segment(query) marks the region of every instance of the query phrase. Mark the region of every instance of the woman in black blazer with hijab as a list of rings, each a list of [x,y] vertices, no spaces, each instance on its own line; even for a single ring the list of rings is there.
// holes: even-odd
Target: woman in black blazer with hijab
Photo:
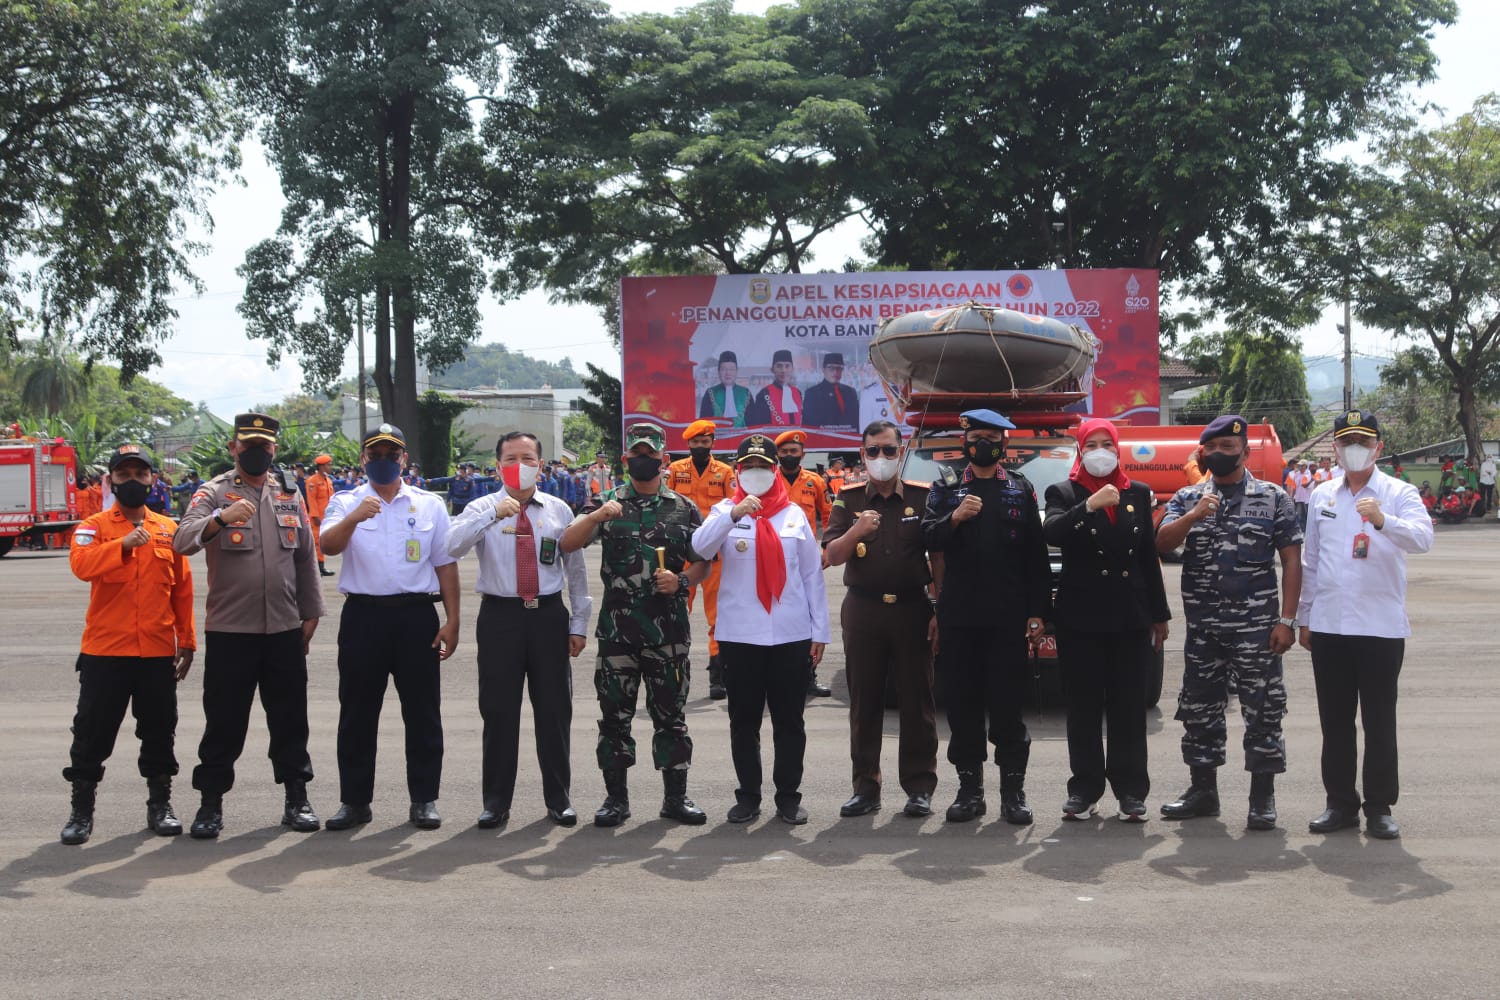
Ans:
[[[1151,489],[1145,484],[1129,480],[1120,468],[1118,434],[1111,421],[1096,419],[1083,422],[1076,433],[1080,448],[1068,481],[1047,488],[1044,527],[1046,542],[1061,549],[1061,569],[1053,615],[1067,716],[1067,734],[1071,772],[1062,818],[1079,821],[1092,815],[1108,784],[1120,804],[1118,819],[1144,823],[1149,785],[1146,730],[1147,681],[1155,656],[1168,634],[1169,611],[1154,536]],[[1108,724],[1107,753],[1100,723]]]

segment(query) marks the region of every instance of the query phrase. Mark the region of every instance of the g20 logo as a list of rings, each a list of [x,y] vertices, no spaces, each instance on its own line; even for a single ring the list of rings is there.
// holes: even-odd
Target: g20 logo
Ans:
[[[1126,312],[1131,313],[1149,311],[1154,308],[1154,300],[1152,296],[1146,295],[1132,295],[1125,297],[1124,302]]]

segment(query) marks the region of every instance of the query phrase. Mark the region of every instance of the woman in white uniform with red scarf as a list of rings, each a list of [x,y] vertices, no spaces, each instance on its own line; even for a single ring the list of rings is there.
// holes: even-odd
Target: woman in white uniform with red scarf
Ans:
[[[733,497],[718,502],[692,537],[692,548],[706,560],[720,555],[723,564],[716,631],[728,689],[732,757],[739,784],[729,822],[749,822],[760,814],[762,776],[760,733],[762,718],[769,705],[773,734],[774,758],[772,774],[778,818],[795,825],[808,821],[799,793],[806,743],[803,715],[811,665],[815,669],[831,636],[818,537],[801,509],[789,500],[784,479],[775,472],[776,448],[771,438],[754,433],[743,440],[737,453],[737,487]]]

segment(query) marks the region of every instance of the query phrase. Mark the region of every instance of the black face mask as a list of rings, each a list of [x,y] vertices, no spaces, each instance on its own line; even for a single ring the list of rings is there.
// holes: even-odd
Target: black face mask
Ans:
[[[1204,463],[1214,476],[1223,477],[1233,474],[1240,464],[1241,455],[1218,452],[1204,454]]]
[[[629,478],[637,482],[648,482],[659,475],[661,468],[661,461],[652,455],[629,456],[626,462]]]
[[[112,483],[112,491],[117,500],[124,508],[139,508],[145,504],[150,492],[150,485],[135,480],[129,480],[124,483],[118,484]]]
[[[696,468],[701,472],[707,465],[711,456],[711,448],[706,446],[701,447],[693,447],[689,449],[691,457]]]
[[[800,468],[801,456],[778,456],[778,462],[783,472],[788,473],[792,473],[796,471]]]
[[[1004,443],[992,441],[985,439],[977,439],[965,443],[964,451],[970,462],[978,467],[987,468],[996,465],[1004,455]]]
[[[244,473],[251,476],[259,476],[265,474],[271,466],[273,458],[270,452],[263,448],[250,448],[241,452],[237,460],[239,466]]]

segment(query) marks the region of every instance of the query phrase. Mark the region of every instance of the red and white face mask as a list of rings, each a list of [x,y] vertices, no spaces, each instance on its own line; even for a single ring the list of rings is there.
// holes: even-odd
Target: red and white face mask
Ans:
[[[539,466],[518,462],[510,465],[502,466],[500,470],[502,481],[508,488],[519,491],[525,491],[531,489],[535,484],[539,475]]]

